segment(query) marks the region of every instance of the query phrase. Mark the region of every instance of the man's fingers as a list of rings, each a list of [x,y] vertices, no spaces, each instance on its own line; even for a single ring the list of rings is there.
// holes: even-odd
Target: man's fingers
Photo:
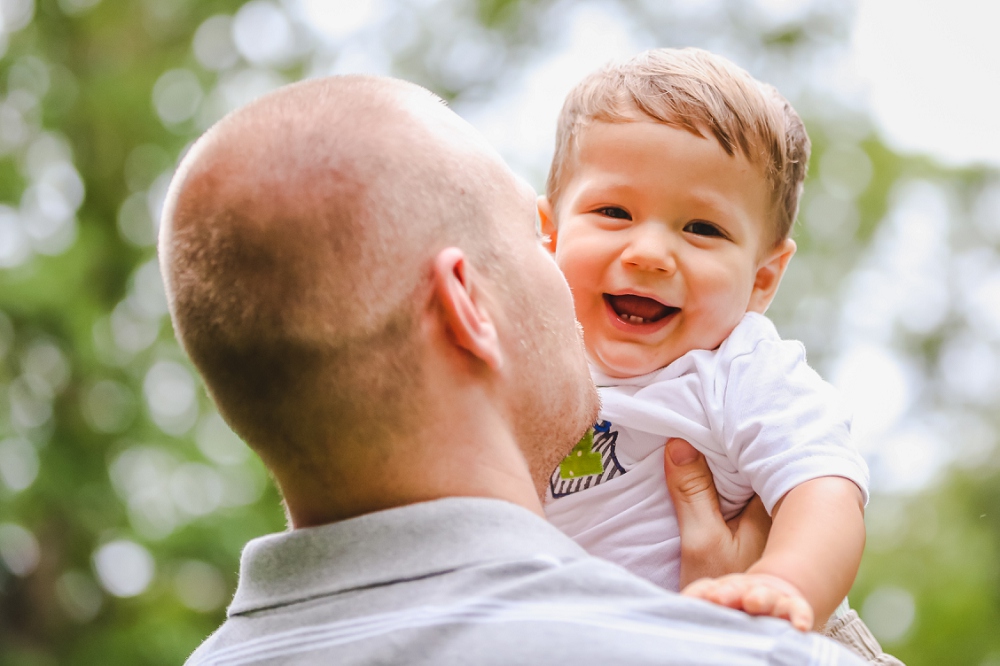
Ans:
[[[682,587],[688,582],[702,577],[715,577],[746,568],[751,563],[746,563],[742,569],[733,565],[733,560],[739,560],[738,546],[731,530],[726,524],[722,515],[712,474],[704,457],[686,441],[678,439],[669,439],[665,445],[664,467],[667,486],[674,506],[681,538],[681,556],[680,579]]]
[[[665,448],[664,469],[669,493],[673,502],[681,538],[681,562],[680,581],[682,585],[697,578],[718,576],[746,571],[763,553],[771,523],[763,504],[758,498],[754,498],[740,515],[727,524],[721,512],[719,498],[710,469],[704,456],[686,441],[674,438],[667,441]]]
[[[673,501],[683,537],[686,523],[710,525],[715,526],[722,523],[718,497],[711,472],[704,457],[686,441],[679,439],[669,439],[665,447],[664,466],[668,489]]]

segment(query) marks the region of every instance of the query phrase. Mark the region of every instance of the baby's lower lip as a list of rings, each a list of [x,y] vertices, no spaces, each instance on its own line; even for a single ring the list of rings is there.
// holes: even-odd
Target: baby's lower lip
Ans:
[[[679,311],[679,309],[654,322],[637,322],[626,320],[616,312],[607,299],[604,299],[605,308],[609,321],[614,328],[623,332],[632,334],[645,335],[651,334],[657,332],[667,325]]]

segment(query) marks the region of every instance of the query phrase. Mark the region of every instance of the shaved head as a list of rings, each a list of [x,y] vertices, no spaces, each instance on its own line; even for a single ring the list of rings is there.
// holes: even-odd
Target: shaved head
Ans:
[[[443,246],[461,246],[482,270],[503,272],[510,261],[500,225],[482,221],[529,213],[511,208],[530,204],[530,195],[517,195],[523,188],[483,139],[426,90],[400,81],[368,77],[339,77],[306,81],[277,91],[227,116],[201,138],[187,154],[171,186],[161,231],[161,260],[176,332],[229,424],[272,466],[309,466],[322,463],[312,442],[364,443],[371,447],[412,426],[420,414],[421,357],[414,329],[430,283],[429,261]]]

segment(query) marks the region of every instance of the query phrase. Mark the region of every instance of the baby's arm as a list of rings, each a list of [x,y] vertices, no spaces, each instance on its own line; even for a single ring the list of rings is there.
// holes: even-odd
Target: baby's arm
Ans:
[[[789,491],[777,504],[773,513],[773,525],[762,557],[744,573],[697,581],[686,588],[684,594],[704,599],[751,613],[786,618],[799,629],[808,630],[823,624],[847,594],[857,573],[865,540],[862,492],[852,481],[841,477],[821,477],[803,483]]]

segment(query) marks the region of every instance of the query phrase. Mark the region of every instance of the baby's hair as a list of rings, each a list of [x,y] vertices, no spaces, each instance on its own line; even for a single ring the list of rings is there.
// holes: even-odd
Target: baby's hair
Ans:
[[[760,169],[770,186],[775,213],[773,239],[776,243],[786,239],[795,220],[810,153],[810,142],[801,119],[788,102],[772,86],[759,82],[728,60],[700,49],[663,49],[646,51],[623,62],[609,64],[586,77],[567,96],[558,121],[555,151],[547,182],[546,194],[554,209],[558,207],[558,198],[571,173],[576,144],[581,129],[589,122],[631,122],[649,119],[686,130],[702,137],[713,136],[729,155],[741,154],[752,164]]]

